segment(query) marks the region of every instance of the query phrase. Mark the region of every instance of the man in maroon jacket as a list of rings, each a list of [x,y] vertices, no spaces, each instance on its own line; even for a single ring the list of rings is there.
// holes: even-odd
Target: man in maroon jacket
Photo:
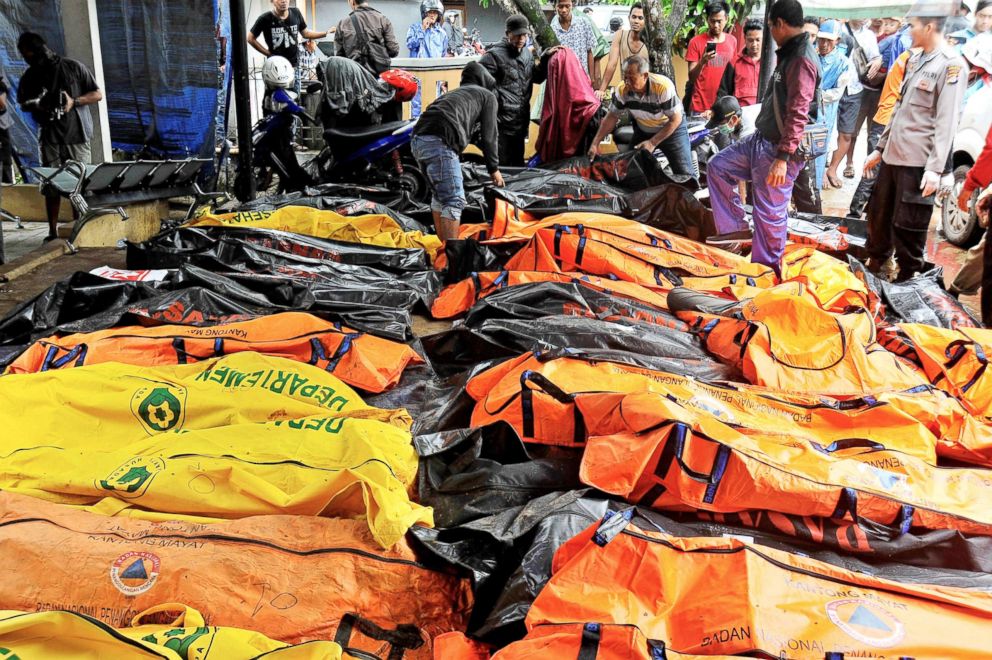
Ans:
[[[786,240],[788,206],[796,177],[804,164],[804,158],[797,151],[808,123],[820,77],[817,54],[803,29],[803,8],[798,0],[778,0],[770,10],[769,29],[777,45],[777,62],[772,81],[765,93],[754,133],[716,155],[707,165],[707,176],[716,229],[721,233],[706,242],[729,249],[739,249],[753,242],[751,260],[772,267],[778,274]],[[751,181],[753,193],[753,236],[748,227],[738,191],[739,181]]]

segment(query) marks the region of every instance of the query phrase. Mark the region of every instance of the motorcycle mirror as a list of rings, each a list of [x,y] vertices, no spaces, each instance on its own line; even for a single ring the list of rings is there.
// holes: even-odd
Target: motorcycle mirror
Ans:
[[[307,94],[316,94],[321,92],[323,88],[323,84],[319,81],[315,81],[308,84],[306,88]]]

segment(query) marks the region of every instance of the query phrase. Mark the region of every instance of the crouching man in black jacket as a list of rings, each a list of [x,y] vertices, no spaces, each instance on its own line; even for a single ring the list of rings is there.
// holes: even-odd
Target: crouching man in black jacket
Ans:
[[[493,90],[496,81],[478,62],[471,62],[463,69],[459,88],[445,94],[429,105],[421,115],[414,129],[412,144],[413,155],[426,174],[432,190],[432,212],[438,236],[443,241],[457,239],[462,209],[466,206],[460,156],[471,140],[477,126],[481,126],[481,148],[487,169],[495,185],[502,188],[504,182],[498,166],[497,125],[497,101]]]

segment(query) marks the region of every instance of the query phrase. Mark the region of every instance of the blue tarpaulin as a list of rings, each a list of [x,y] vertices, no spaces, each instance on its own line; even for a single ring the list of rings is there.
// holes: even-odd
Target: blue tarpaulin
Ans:
[[[227,0],[158,0],[150,3],[131,0],[97,0],[99,30],[103,64],[105,102],[109,113],[112,148],[125,152],[128,156],[161,157],[212,156],[218,104],[218,90],[223,83],[215,27],[220,19],[222,34],[230,35]],[[18,83],[26,67],[16,48],[17,37],[26,30],[40,33],[56,53],[66,54],[61,0],[22,0],[0,3],[0,61],[12,85],[9,108],[16,118],[11,132],[14,151],[22,166],[38,165],[37,124],[14,103]]]
[[[219,63],[219,43],[215,35],[219,0],[159,0],[155,2],[136,2],[132,0],[97,0],[100,38],[104,67],[104,74],[113,147],[132,155],[151,157],[213,156],[215,123],[219,89],[222,82]]]

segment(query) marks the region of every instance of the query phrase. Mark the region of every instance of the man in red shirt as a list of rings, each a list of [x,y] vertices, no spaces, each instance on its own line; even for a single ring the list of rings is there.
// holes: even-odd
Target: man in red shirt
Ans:
[[[969,206],[974,192],[982,190],[992,184],[992,127],[990,127],[983,150],[975,163],[969,171],[958,198],[958,206],[964,212],[969,212]]]
[[[707,33],[698,35],[690,41],[687,51],[686,60],[689,65],[688,80],[693,89],[690,109],[693,114],[701,114],[709,110],[716,100],[719,87],[726,67],[738,53],[736,37],[723,31],[727,21],[727,8],[721,0],[705,5],[708,29]]]
[[[757,102],[757,92],[759,77],[763,27],[761,22],[756,20],[748,20],[743,31],[745,42],[745,47],[732,61],[726,68],[721,81],[717,97],[734,96],[739,102],[742,107],[753,105]]]

